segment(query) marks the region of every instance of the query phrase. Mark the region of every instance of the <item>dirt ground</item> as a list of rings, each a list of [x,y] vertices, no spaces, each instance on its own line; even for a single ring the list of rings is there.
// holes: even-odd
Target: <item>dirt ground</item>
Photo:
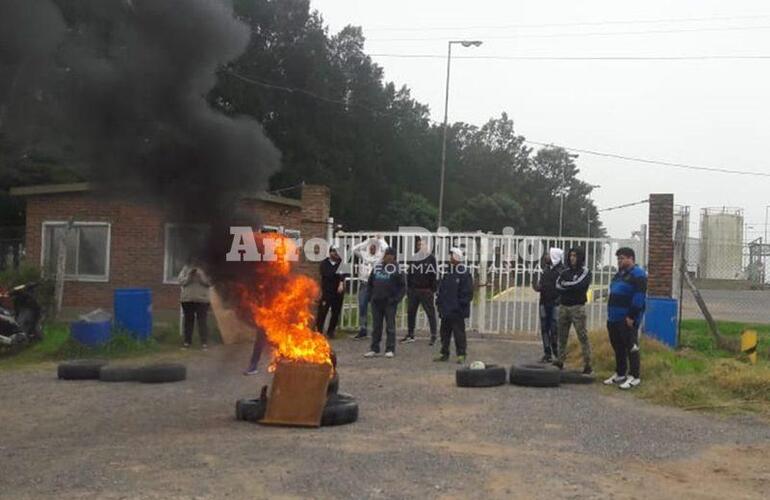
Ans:
[[[770,488],[770,424],[755,418],[706,415],[650,405],[615,389],[596,386],[564,386],[550,390],[507,386],[485,389],[459,389],[454,384],[454,365],[431,363],[432,350],[424,340],[399,348],[395,360],[361,358],[368,346],[349,340],[334,341],[340,364],[341,390],[356,395],[360,404],[360,421],[349,426],[315,429],[273,428],[234,420],[234,400],[254,394],[269,376],[244,377],[240,373],[249,355],[249,346],[214,347],[206,353],[192,352],[171,356],[188,364],[188,381],[160,386],[58,381],[53,364],[0,373],[0,498],[286,498],[431,498],[454,499],[493,498],[766,498]],[[536,359],[539,353],[535,344],[497,340],[479,340],[470,342],[470,358],[506,364]]]

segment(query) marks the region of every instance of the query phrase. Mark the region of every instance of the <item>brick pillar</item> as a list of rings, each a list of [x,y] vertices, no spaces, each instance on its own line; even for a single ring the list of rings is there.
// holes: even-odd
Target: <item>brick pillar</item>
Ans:
[[[330,190],[328,187],[319,185],[303,185],[301,194],[302,208],[302,213],[301,228],[302,238],[305,242],[313,238],[317,238],[326,239],[327,231],[328,219],[330,215]],[[303,260],[299,267],[300,271],[315,277],[319,276],[318,263],[308,262]]]
[[[648,295],[660,297],[672,297],[673,258],[674,254],[673,225],[674,194],[650,194],[649,199],[649,233],[648,246],[649,250],[648,261]]]

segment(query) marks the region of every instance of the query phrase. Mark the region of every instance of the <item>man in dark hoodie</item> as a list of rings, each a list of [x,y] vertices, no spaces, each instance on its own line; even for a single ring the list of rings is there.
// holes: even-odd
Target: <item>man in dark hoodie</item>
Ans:
[[[341,263],[341,259],[335,247],[331,247],[329,251],[329,256],[321,262],[320,266],[321,282],[321,289],[322,295],[318,307],[316,318],[316,330],[322,333],[327,314],[331,308],[331,315],[326,335],[331,339],[335,337],[335,331],[339,318],[344,298],[344,287],[346,275],[338,272]]]
[[[437,280],[437,266],[435,257],[428,250],[428,245],[420,239],[417,249],[416,260],[410,263],[407,276],[407,299],[408,303],[407,314],[408,333],[400,343],[411,343],[415,341],[416,318],[420,305],[427,315],[430,331],[430,346],[434,346],[437,335],[437,325],[435,308],[434,304]]]
[[[559,293],[556,287],[557,280],[563,269],[563,251],[558,248],[551,248],[549,252],[544,255],[541,261],[541,273],[533,283],[533,289],[539,293],[539,316],[544,355],[540,363],[551,363],[558,355],[558,327]]]
[[[437,300],[437,304],[441,321],[440,331],[441,337],[441,350],[439,355],[433,359],[438,362],[445,362],[449,360],[451,338],[454,336],[458,364],[464,364],[467,353],[467,343],[465,327],[465,319],[470,316],[470,309],[473,298],[473,282],[472,277],[467,267],[463,262],[463,253],[461,249],[454,247],[450,249],[450,263],[447,271],[440,280]]]
[[[565,269],[560,274],[556,283],[556,287],[560,294],[560,306],[558,326],[559,337],[558,358],[554,363],[558,368],[563,368],[570,329],[573,323],[580,343],[584,365],[583,374],[592,374],[591,357],[591,349],[587,333],[585,304],[587,300],[587,293],[592,277],[590,270],[585,266],[585,254],[581,248],[574,248],[569,251]]]
[[[396,250],[390,246],[385,252],[382,261],[376,265],[369,276],[368,285],[368,291],[372,307],[373,326],[371,348],[363,357],[371,358],[379,356],[383,325],[383,319],[386,324],[386,337],[385,358],[393,358],[395,354],[396,334],[395,325],[397,308],[405,293],[405,284],[403,275],[396,260]]]

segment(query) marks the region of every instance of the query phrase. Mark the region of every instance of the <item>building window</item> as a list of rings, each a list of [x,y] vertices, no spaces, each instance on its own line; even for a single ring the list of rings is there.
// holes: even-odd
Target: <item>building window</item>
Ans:
[[[202,255],[206,244],[209,232],[208,226],[200,224],[166,224],[165,231],[164,276],[163,281],[167,284],[178,284],[177,278],[182,269],[191,259],[195,255]]]
[[[109,281],[110,224],[95,222],[75,222],[70,230],[66,229],[69,224],[61,222],[43,222],[42,265],[47,276],[55,276],[60,242],[64,241],[65,249],[65,279],[79,281]]]
[[[298,230],[290,229],[286,229],[284,232],[285,236],[293,240],[298,245],[300,244],[301,234],[302,233]]]

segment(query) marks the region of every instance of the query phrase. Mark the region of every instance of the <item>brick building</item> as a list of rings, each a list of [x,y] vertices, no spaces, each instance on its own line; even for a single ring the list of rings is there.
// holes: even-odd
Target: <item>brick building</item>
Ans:
[[[113,289],[135,287],[152,289],[154,310],[178,310],[179,291],[176,278],[187,258],[185,241],[205,234],[205,226],[178,223],[156,202],[109,196],[87,183],[22,187],[12,189],[10,194],[26,198],[26,262],[41,266],[49,274],[55,267],[58,242],[69,220],[75,222],[67,238],[67,255],[63,307],[75,311],[97,308],[112,309]],[[326,238],[330,205],[329,189],[323,186],[303,185],[300,200],[262,193],[243,198],[242,207],[257,214],[264,231],[283,231],[287,236],[307,240],[315,237]],[[302,262],[299,270],[309,273],[316,272],[317,264]]]

